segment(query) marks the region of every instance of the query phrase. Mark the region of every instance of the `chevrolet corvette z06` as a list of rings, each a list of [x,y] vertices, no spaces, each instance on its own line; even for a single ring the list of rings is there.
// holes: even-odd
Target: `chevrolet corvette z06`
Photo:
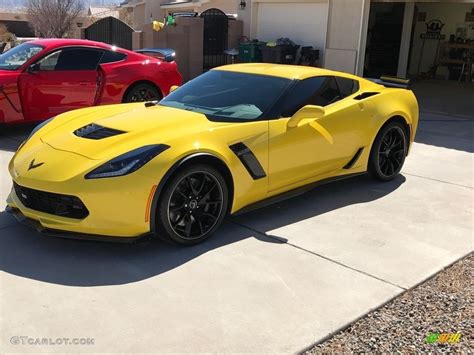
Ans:
[[[14,184],[7,202],[9,211],[45,232],[59,236],[96,237],[125,241],[151,234],[172,242],[187,245],[203,241],[217,229],[227,214],[231,214],[269,198],[309,184],[366,173],[382,181],[391,180],[400,172],[416,132],[418,121],[418,105],[415,97],[405,81],[397,78],[387,78],[374,82],[353,75],[316,68],[269,64],[236,64],[213,69],[178,88],[159,102],[137,103],[86,108],[62,114],[38,126],[15,154],[8,167]]]

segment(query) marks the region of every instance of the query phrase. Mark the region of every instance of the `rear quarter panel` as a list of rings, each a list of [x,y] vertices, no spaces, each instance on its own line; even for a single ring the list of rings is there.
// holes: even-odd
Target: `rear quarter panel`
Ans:
[[[413,142],[418,125],[419,113],[418,103],[415,96],[411,90],[390,88],[383,88],[379,94],[370,97],[360,101],[370,107],[369,109],[373,111],[370,130],[373,139],[382,126],[391,118],[397,116],[402,117],[410,127],[410,143]]]
[[[147,59],[144,55],[137,58],[132,58],[119,62],[103,64],[100,67],[104,75],[104,81],[102,85],[100,97],[98,104],[102,105],[106,104],[121,103],[128,88],[137,83],[143,81],[147,81],[156,85],[160,90],[163,96],[168,94],[171,86],[181,84],[181,77],[177,71],[177,67],[175,62],[170,63],[151,58]]]

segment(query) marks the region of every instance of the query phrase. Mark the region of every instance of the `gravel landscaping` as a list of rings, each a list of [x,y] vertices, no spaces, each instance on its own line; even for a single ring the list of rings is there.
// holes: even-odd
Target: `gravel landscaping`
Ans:
[[[325,353],[370,352],[433,353],[470,353],[474,351],[474,289],[473,285],[474,253],[471,254],[439,273],[434,277],[415,288],[406,292],[381,308],[372,312],[326,341],[305,352],[305,355]],[[431,338],[431,343],[426,341],[428,335],[433,333],[462,333],[459,343],[450,344],[445,342],[435,341],[436,336]]]

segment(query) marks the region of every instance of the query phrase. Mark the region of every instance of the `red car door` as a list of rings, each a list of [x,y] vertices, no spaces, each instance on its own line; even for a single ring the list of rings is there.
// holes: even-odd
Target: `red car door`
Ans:
[[[103,54],[102,50],[90,48],[80,48],[76,47],[60,49],[48,54],[33,64],[24,72],[20,75],[19,84],[24,115],[26,120],[43,120],[64,112],[71,110],[94,105],[99,84],[98,64]]]

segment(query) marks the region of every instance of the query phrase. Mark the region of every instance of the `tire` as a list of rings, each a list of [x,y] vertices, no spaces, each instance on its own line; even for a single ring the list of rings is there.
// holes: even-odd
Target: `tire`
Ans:
[[[128,91],[124,98],[123,103],[143,102],[150,101],[161,100],[162,96],[159,90],[154,86],[150,84],[144,83],[140,83],[142,84],[137,84],[131,87]]]
[[[395,178],[399,173],[403,166],[407,152],[407,141],[408,141],[404,127],[400,122],[392,121],[382,127],[382,128],[377,135],[371,150],[368,166],[368,171],[370,175],[376,179],[383,181],[389,181]]]
[[[228,188],[224,178],[219,171],[209,165],[197,164],[186,167],[171,177],[165,186],[158,203],[157,214],[157,228],[158,236],[165,241],[183,245],[193,245],[203,241],[212,235],[222,223],[227,211],[228,203]]]

